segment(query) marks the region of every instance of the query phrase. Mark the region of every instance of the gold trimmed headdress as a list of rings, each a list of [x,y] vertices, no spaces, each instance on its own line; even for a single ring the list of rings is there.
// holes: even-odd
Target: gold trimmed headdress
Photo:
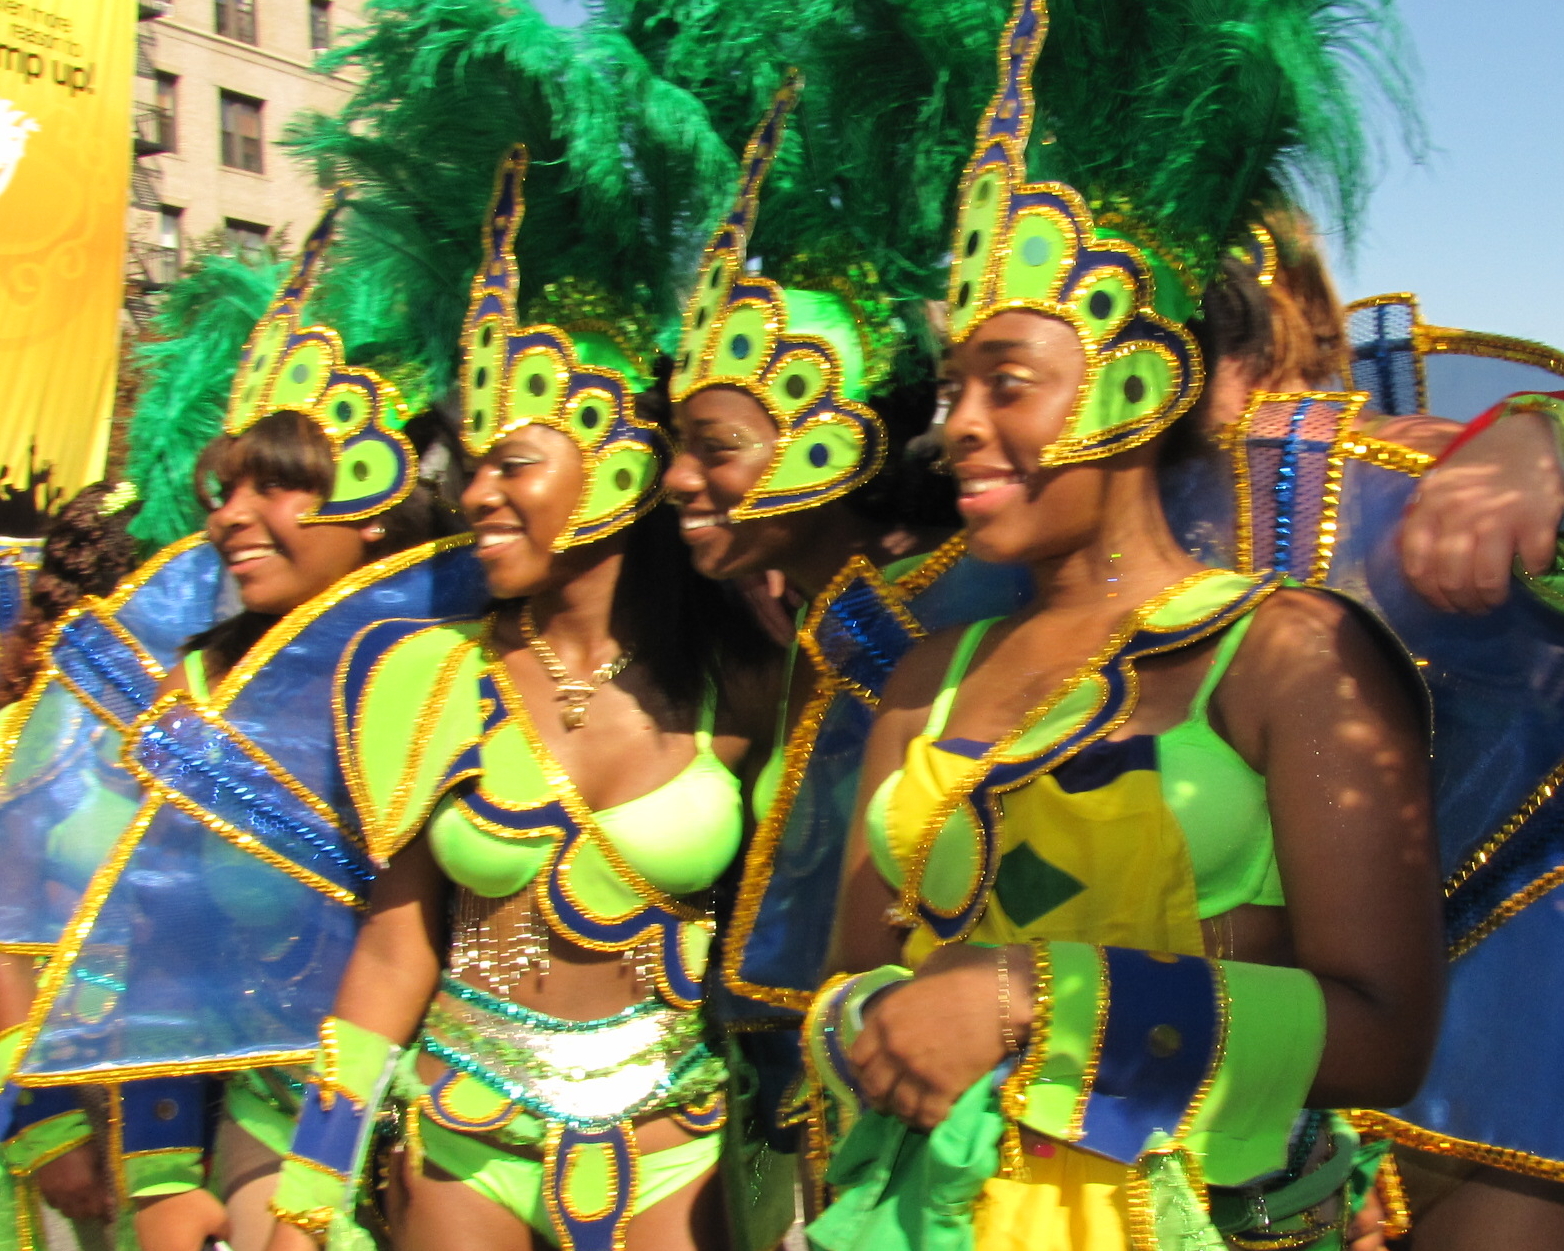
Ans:
[[[515,302],[520,279],[513,246],[524,211],[523,187],[528,161],[526,147],[516,144],[500,163],[486,228],[484,262],[475,276],[463,334],[463,362],[460,379],[463,408],[462,441],[471,455],[482,456],[508,433],[534,423],[567,434],[581,451],[586,483],[569,523],[553,545],[555,551],[605,538],[628,525],[658,502],[660,473],[667,458],[665,439],[655,425],[635,415],[634,394],[649,385],[643,356],[652,346],[626,341],[624,318],[611,319],[602,308],[563,329],[551,324],[519,325]]]
[[[999,88],[979,126],[977,148],[960,185],[960,209],[948,290],[950,338],[959,344],[997,312],[1028,309],[1070,324],[1086,352],[1087,379],[1060,436],[1041,453],[1044,466],[1094,459],[1145,443],[1167,427],[1198,398],[1204,369],[1186,324],[1224,255],[1235,248],[1263,282],[1274,272],[1276,250],[1252,224],[1304,182],[1349,222],[1365,195],[1364,149],[1357,97],[1364,70],[1404,111],[1405,75],[1394,64],[1400,34],[1387,0],[1017,0],[999,47]],[[1029,168],[1052,179],[1030,181]]]
[[[761,188],[774,160],[802,84],[796,74],[783,85],[745,150],[737,202],[707,246],[694,292],[686,310],[669,393],[676,403],[710,387],[735,387],[755,400],[776,425],[778,436],[767,471],[729,515],[738,520],[803,510],[842,496],[874,476],[884,459],[887,439],[882,421],[864,401],[881,376],[873,363],[869,335],[852,301],[832,292],[786,288],[750,270],[746,250],[757,216]]]
[[[286,283],[252,333],[241,355],[223,428],[227,436],[240,436],[264,417],[282,411],[298,411],[313,421],[330,439],[336,471],[333,491],[304,522],[353,522],[373,516],[397,504],[410,493],[416,481],[416,454],[401,429],[410,415],[396,386],[369,369],[346,366],[341,337],[328,325],[301,326],[303,310],[314,287],[347,190],[339,185],[330,195],[325,212],[307,239]]]
[[[1124,233],[1102,227],[1077,189],[1060,182],[1027,183],[1026,150],[1034,119],[1032,73],[1049,25],[1045,0],[1019,0],[1000,43],[1000,88],[979,126],[977,150],[963,177],[949,291],[949,330],[952,343],[963,343],[986,319],[1009,309],[1027,309],[1070,323],[1086,352],[1088,373],[1061,435],[1041,452],[1045,467],[1108,456],[1150,440],[1190,407],[1199,394],[1204,372],[1194,340],[1181,323],[1195,308],[1192,293],[1175,266],[1139,247]]]

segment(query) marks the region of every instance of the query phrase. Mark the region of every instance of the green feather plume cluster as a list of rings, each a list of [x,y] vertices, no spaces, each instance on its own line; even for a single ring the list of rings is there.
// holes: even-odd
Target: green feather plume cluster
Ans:
[[[698,96],[731,148],[740,152],[789,67],[802,71],[804,88],[765,190],[749,251],[770,276],[786,284],[837,290],[850,286],[871,335],[898,350],[901,375],[928,364],[924,302],[942,297],[959,179],[970,152],[976,124],[994,89],[994,46],[1010,9],[1004,0],[755,0],[740,6],[704,0],[609,0],[600,9],[603,20],[618,24],[659,75]]]
[[[1391,0],[1050,0],[1048,33],[1033,76],[1037,113],[1028,160],[1030,176],[1063,181],[1077,188],[1098,209],[1124,218],[1137,239],[1148,235],[1201,282],[1209,277],[1222,251],[1263,209],[1286,197],[1318,207],[1350,236],[1370,186],[1370,161],[1361,102],[1376,94],[1388,101],[1410,146],[1417,148],[1421,134],[1412,118],[1409,52]]]
[[[419,365],[429,394],[440,395],[452,386],[470,279],[481,257],[481,236],[498,159],[516,141],[528,145],[527,209],[516,244],[522,308],[566,276],[646,310],[665,337],[676,332],[683,288],[710,224],[723,209],[737,164],[695,97],[653,74],[626,38],[598,23],[572,29],[552,26],[530,7],[491,0],[382,0],[369,6],[357,40],[333,53],[326,68],[352,68],[362,83],[338,115],[310,115],[292,127],[287,142],[298,155],[329,166],[352,183],[350,216],[340,231],[315,301],[320,317],[380,356]]]
[[[206,517],[195,496],[193,471],[201,450],[220,433],[239,356],[255,325],[264,314],[286,273],[286,265],[210,254],[201,260],[167,292],[154,326],[165,337],[140,347],[138,355],[149,377],[129,422],[127,476],[134,484],[144,505],[128,529],[135,538],[157,549],[200,529]]]

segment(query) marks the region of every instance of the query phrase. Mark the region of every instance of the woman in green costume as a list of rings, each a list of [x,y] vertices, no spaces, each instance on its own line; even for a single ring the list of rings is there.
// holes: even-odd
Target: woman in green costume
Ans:
[[[1197,398],[1203,369],[1186,321],[1229,236],[1255,214],[1275,156],[1310,137],[1298,96],[1322,44],[1311,5],[1136,6],[1137,23],[1108,24],[1118,7],[1022,0],[1000,46],[1000,86],[964,181],[952,276],[947,444],[974,552],[1030,566],[1038,596],[1024,613],[936,636],[913,652],[890,682],[867,753],[857,823],[844,878],[832,980],[814,1001],[807,1032],[822,1118],[835,1136],[834,1205],[809,1231],[820,1247],[1038,1248],[1059,1251],[1338,1244],[1353,1137],[1331,1116],[1299,1110],[1393,1102],[1414,1090],[1430,1050],[1439,999],[1438,890],[1429,830],[1425,734],[1391,652],[1341,603],[1269,577],[1202,568],[1185,554],[1163,520],[1155,477],[1160,436]],[[1056,182],[1028,180],[1034,63],[1050,141],[1035,157]],[[1126,103],[1105,131],[1102,99]]]
[[[727,1241],[716,1171],[725,1116],[726,1065],[702,1022],[702,978],[712,927],[710,890],[736,856],[743,831],[740,785],[768,693],[761,679],[771,650],[755,627],[687,567],[670,514],[653,511],[666,444],[636,402],[650,384],[651,335],[604,291],[564,326],[518,321],[514,240],[522,219],[526,150],[518,147],[502,164],[463,335],[463,439],[478,468],[463,498],[494,604],[488,618],[447,624],[392,622],[364,635],[339,671],[342,748],[372,854],[388,863],[338,997],[274,1209],[293,1229],[278,1231],[273,1251],[330,1234],[350,1198],[366,1125],[393,1075],[406,1142],[390,1216],[397,1247],[717,1248]]]
[[[235,583],[241,611],[191,639],[183,660],[158,687],[163,704],[176,694],[197,707],[209,707],[212,694],[249,656],[252,668],[264,639],[289,636],[290,614],[335,586],[347,593],[349,575],[375,561],[453,531],[453,520],[416,476],[416,456],[401,430],[408,412],[395,386],[367,370],[347,368],[334,330],[301,324],[343,202],[339,192],[303,247],[300,261],[250,335],[221,435],[201,454],[195,478],[208,506],[207,535]],[[260,1251],[271,1231],[267,1205],[296,1114],[301,1073],[258,1067],[228,1081],[215,1139],[217,1165],[209,1192],[201,1107],[213,1097],[199,1074],[169,1083],[128,1083],[113,1092],[118,1118],[125,1122],[114,1147],[125,1196],[136,1203],[136,1231],[146,1251],[199,1251],[207,1237],[221,1235],[238,1251]],[[239,914],[257,905],[253,875],[243,872],[244,857],[223,848],[209,851],[205,889]],[[168,1132],[169,1106],[183,1113],[171,1122],[189,1133],[176,1144]]]

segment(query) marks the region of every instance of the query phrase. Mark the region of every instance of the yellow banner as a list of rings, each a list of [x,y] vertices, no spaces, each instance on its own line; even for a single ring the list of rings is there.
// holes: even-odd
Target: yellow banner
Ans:
[[[25,485],[30,445],[36,441],[38,462],[52,465],[50,483],[70,494],[101,473],[116,379],[132,134],[131,102],[137,8],[134,0],[0,0],[0,460],[12,485]]]

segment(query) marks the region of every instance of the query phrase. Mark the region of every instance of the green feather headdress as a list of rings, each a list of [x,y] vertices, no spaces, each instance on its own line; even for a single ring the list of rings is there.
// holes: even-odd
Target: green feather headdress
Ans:
[[[263,316],[287,268],[282,264],[211,255],[202,259],[168,291],[154,325],[166,338],[143,345],[138,354],[147,371],[147,384],[139,398],[127,432],[129,455],[126,473],[145,503],[129,528],[135,538],[158,549],[199,530],[206,517],[194,491],[194,469],[202,448],[220,433],[239,356],[258,320]]]
[[[489,0],[384,0],[368,7],[358,40],[330,54],[329,67],[356,69],[362,83],[339,114],[308,116],[291,129],[288,142],[295,152],[352,180],[355,215],[335,247],[338,258],[316,297],[335,324],[359,325],[387,356],[419,365],[433,394],[444,394],[456,383],[457,355],[473,275],[484,258],[483,236],[495,168],[514,143],[530,152],[526,221],[515,240],[517,316],[570,329],[575,322],[608,324],[636,340],[631,355],[647,361],[671,339],[679,313],[683,285],[737,166],[695,97],[658,77],[623,36],[597,22],[573,30],[550,25],[532,7]]]
[[[960,344],[995,313],[1026,308],[1071,324],[1086,351],[1087,369],[1080,396],[1059,437],[1042,452],[1045,466],[1094,459],[1145,443],[1185,412],[1199,394],[1204,367],[1185,325],[1226,250],[1244,243],[1264,208],[1303,180],[1345,212],[1360,205],[1365,184],[1362,136],[1347,64],[1354,52],[1371,67],[1381,65],[1390,27],[1387,6],[1374,0],[1019,0],[999,43],[999,87],[978,128],[978,146],[963,178],[949,289],[951,339]]]

